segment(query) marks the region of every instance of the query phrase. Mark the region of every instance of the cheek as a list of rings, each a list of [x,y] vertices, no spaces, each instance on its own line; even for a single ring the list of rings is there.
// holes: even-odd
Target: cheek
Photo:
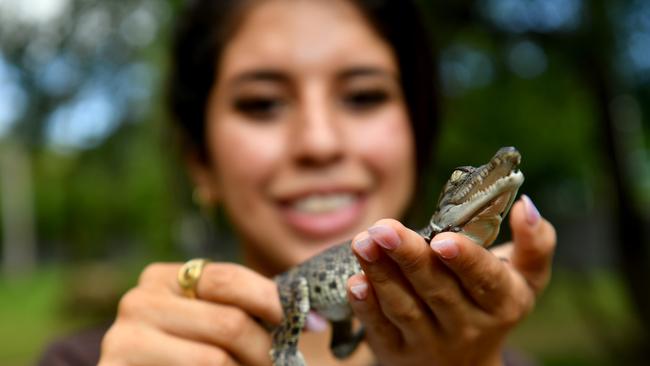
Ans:
[[[391,108],[381,115],[378,119],[367,125],[357,133],[358,139],[353,145],[366,162],[384,179],[392,181],[403,181],[403,185],[411,185],[415,172],[414,164],[415,158],[415,147],[409,121],[404,111],[400,108]]]
[[[225,119],[213,124],[209,130],[211,154],[215,163],[221,196],[225,201],[236,200],[246,205],[242,209],[250,209],[250,204],[255,202],[253,198],[258,199],[265,182],[269,180],[275,170],[282,152],[282,138],[272,131],[260,130],[259,126],[255,126],[249,123],[229,119]]]
[[[415,186],[415,149],[413,136],[408,118],[401,108],[394,108],[388,113],[383,113],[381,118],[372,122],[357,135],[356,149],[358,154],[375,176],[376,188],[373,201],[376,205],[376,211],[379,217],[391,217],[398,218],[402,216],[411,201]]]

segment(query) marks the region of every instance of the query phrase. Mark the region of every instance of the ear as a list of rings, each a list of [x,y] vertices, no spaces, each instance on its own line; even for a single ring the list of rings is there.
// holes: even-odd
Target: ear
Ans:
[[[185,160],[189,175],[193,182],[195,187],[193,194],[193,199],[195,203],[201,206],[210,207],[216,206],[219,200],[219,196],[217,180],[215,174],[216,174],[212,168],[209,161],[199,156],[198,152],[192,152],[186,154]]]

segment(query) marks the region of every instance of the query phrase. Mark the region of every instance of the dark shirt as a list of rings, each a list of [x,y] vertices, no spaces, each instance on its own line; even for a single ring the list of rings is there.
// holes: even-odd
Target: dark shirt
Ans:
[[[101,345],[102,339],[108,328],[109,327],[99,327],[80,332],[68,337],[58,340],[47,347],[38,363],[38,366],[92,366],[97,365],[100,357]]]

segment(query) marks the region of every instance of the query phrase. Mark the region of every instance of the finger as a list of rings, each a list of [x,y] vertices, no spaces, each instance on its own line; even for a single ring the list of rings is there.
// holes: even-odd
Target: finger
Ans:
[[[513,206],[510,217],[510,223],[513,235],[514,247],[512,258],[513,267],[523,276],[534,291],[538,294],[546,285],[550,278],[551,264],[556,242],[556,233],[552,225],[541,217],[538,210],[530,199],[525,195]]]
[[[246,364],[263,364],[269,362],[268,351],[271,346],[270,335],[252,318],[241,309],[230,306],[212,303],[195,299],[189,299],[178,297],[163,296],[147,291],[139,291],[135,290],[125,295],[120,304],[120,315],[126,318],[137,319],[153,326],[169,334],[185,339],[213,345],[224,349],[236,358]]]
[[[365,232],[353,239],[353,250],[359,258],[359,262],[367,279],[375,294],[379,308],[386,318],[399,329],[407,342],[416,341],[419,335],[428,330],[432,321],[428,312],[394,262],[382,252],[374,241]]]
[[[418,274],[430,266],[432,262],[432,258],[431,253],[424,238],[415,232],[405,227],[398,221],[390,219],[384,219],[377,222],[367,230],[371,239],[384,249],[384,252],[395,261],[405,274]]]
[[[209,263],[204,267],[203,272],[197,284],[196,290],[197,298],[207,301],[240,307],[247,312],[272,324],[280,324],[283,315],[275,282],[243,266],[229,263]],[[140,278],[140,284],[144,287],[151,287],[164,286],[179,296],[183,293],[176,279],[180,264],[172,264],[163,263],[149,265],[143,272]]]
[[[366,339],[373,349],[398,349],[403,341],[400,334],[400,330],[391,323],[382,312],[372,289],[368,282],[367,278],[362,274],[358,274],[349,278],[347,283],[348,295],[348,299],[354,313],[364,326],[366,334]]]
[[[512,242],[508,242],[502,244],[496,245],[489,248],[489,251],[503,262],[506,263],[510,263],[512,256],[514,248],[514,244]]]
[[[521,291],[525,293],[530,293],[525,283],[512,276],[510,269],[498,258],[484,248],[463,235],[446,232],[435,236],[431,242],[431,247],[445,265],[453,271],[462,284],[463,288],[479,307],[490,313],[501,312],[506,302],[511,301],[512,295]]]
[[[102,357],[99,363],[100,366],[109,365],[140,365],[144,366],[201,365],[237,366],[235,360],[223,350],[198,342],[183,339],[157,331],[152,328],[121,324],[115,324],[107,333],[102,341]]]
[[[417,233],[405,227],[396,220],[381,220],[368,230],[370,236],[377,244],[383,248],[384,253],[392,259],[406,278],[420,300],[424,302],[443,328],[450,329],[456,326],[459,321],[466,321],[468,312],[472,311],[473,306],[467,300],[455,276],[437,259],[424,239]]]
[[[197,296],[202,299],[225,304],[235,305],[252,314],[274,324],[280,324],[283,317],[283,312],[275,282],[241,265],[225,263],[207,265],[197,288]]]

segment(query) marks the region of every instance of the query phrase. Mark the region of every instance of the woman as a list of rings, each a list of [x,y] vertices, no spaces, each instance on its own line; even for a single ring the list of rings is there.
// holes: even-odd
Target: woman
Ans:
[[[460,235],[446,232],[435,237],[430,247],[398,221],[384,218],[403,218],[412,202],[418,199],[417,183],[428,160],[434,129],[432,66],[424,31],[413,5],[409,1],[313,0],[194,1],[179,31],[172,82],[173,107],[185,137],[189,169],[203,205],[222,205],[239,236],[244,264],[207,263],[190,299],[176,281],[182,263],[152,264],[143,271],[138,285],[123,297],[115,321],[102,341],[100,365],[269,365],[270,335],[260,321],[277,325],[283,315],[271,277],[339,242],[354,237],[353,248],[365,272],[348,279],[349,298],[354,312],[367,329],[366,343],[348,359],[341,363],[330,355],[328,328],[313,316],[299,346],[309,365],[427,365],[502,365],[502,346],[509,330],[532,309],[535,297],[547,284],[555,237],[553,227],[541,217],[527,197],[513,205],[510,222],[515,242],[499,249],[502,260]]]

